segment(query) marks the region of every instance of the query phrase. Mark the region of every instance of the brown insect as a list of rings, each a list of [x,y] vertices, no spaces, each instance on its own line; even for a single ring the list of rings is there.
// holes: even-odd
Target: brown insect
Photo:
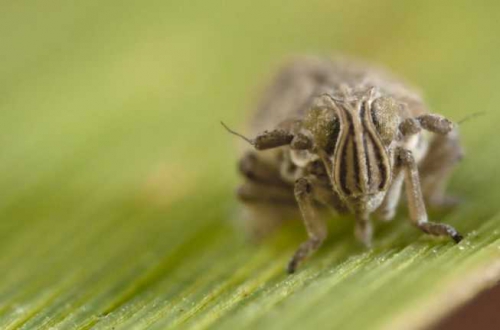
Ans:
[[[443,193],[452,169],[463,154],[455,125],[445,117],[429,112],[420,95],[412,88],[381,70],[353,60],[306,57],[294,60],[280,71],[262,100],[256,112],[251,128],[255,138],[248,139],[226,127],[230,132],[246,139],[256,150],[247,150],[239,162],[239,170],[246,179],[238,191],[238,196],[250,213],[250,228],[257,234],[267,232],[290,216],[290,211],[299,210],[309,238],[299,246],[288,265],[288,272],[293,273],[301,262],[319,248],[327,236],[327,228],[322,210],[330,208],[340,214],[351,212],[356,219],[355,234],[367,247],[371,245],[373,231],[370,217],[372,213],[382,220],[390,220],[394,217],[404,183],[410,221],[425,233],[438,236],[448,236],[458,243],[463,238],[453,226],[428,221],[426,205],[443,206],[451,205],[456,201]]]

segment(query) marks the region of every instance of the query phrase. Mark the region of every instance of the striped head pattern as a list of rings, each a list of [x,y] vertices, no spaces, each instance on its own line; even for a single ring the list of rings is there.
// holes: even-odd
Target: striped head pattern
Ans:
[[[328,95],[322,95],[313,107],[305,121],[304,127],[309,129],[313,135],[317,146],[328,160],[325,164],[329,167],[328,171],[332,185],[339,195],[354,208],[371,211],[379,205],[391,182],[392,166],[391,144],[395,140],[399,123],[399,106],[392,98],[382,97],[375,97],[374,91],[370,90],[361,97],[346,97],[338,99]]]

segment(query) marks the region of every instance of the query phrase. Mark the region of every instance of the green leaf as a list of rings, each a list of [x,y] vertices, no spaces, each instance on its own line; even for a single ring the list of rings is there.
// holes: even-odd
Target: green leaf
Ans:
[[[0,12],[0,271],[0,329],[188,329],[421,328],[434,322],[500,279],[500,184],[497,130],[500,71],[497,36],[500,9],[496,2],[484,7],[465,1],[379,1],[237,2],[209,1],[86,1],[7,1]],[[404,206],[391,224],[377,223],[374,249],[367,250],[356,244],[351,217],[331,218],[328,242],[293,276],[285,275],[285,264],[305,236],[302,224],[294,220],[261,244],[248,243],[239,225],[241,219],[233,192],[238,183],[235,166],[238,157],[233,138],[219,126],[219,119],[244,130],[254,91],[284,57],[297,53],[324,53],[336,50],[365,57],[387,66],[422,87],[433,110],[457,121],[480,110],[487,114],[461,124],[462,141],[468,153],[451,180],[450,192],[463,198],[463,204],[448,212],[431,211],[430,218],[455,225],[466,237],[460,244],[425,236],[409,225]]]

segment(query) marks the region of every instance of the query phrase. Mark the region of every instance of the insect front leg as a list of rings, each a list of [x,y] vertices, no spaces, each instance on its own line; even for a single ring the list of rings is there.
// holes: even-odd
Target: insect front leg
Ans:
[[[437,207],[446,207],[456,205],[459,199],[445,195],[445,190],[450,176],[455,166],[463,157],[463,150],[460,144],[457,128],[455,129],[447,135],[439,135],[435,136],[430,145],[429,150],[426,156],[419,165],[421,176],[422,191],[426,202],[431,205]]]
[[[307,232],[309,239],[300,245],[290,261],[287,268],[288,273],[294,273],[299,264],[305,259],[315,252],[321,245],[327,236],[327,226],[324,218],[320,217],[314,204],[314,188],[311,182],[308,178],[300,178],[295,182],[294,192]]]
[[[399,147],[396,151],[398,165],[401,166],[404,172],[404,179],[410,217],[412,223],[426,233],[437,236],[449,236],[457,243],[461,241],[462,237],[455,228],[449,225],[440,223],[429,222],[421,189],[417,165],[411,151]]]
[[[438,134],[433,139],[426,156],[420,165],[422,191],[423,191],[424,198],[429,205],[440,207],[454,206],[459,201],[455,198],[446,196],[445,191],[446,185],[454,166],[463,156],[463,151],[459,141],[458,130],[451,121],[439,115],[433,114],[428,114],[413,118],[409,118],[403,121],[399,127],[403,136],[409,136],[417,133],[424,129]]]

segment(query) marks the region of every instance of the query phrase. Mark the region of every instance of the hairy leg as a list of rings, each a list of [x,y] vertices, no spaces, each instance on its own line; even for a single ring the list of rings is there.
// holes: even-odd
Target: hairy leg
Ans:
[[[449,236],[457,243],[462,240],[462,236],[458,233],[456,229],[449,225],[440,223],[429,222],[420,185],[419,174],[417,166],[412,154],[409,150],[401,148],[396,151],[398,165],[403,168],[405,179],[404,179],[410,217],[412,223],[426,233],[437,236]]]
[[[294,273],[299,264],[305,259],[315,252],[321,245],[326,238],[327,234],[327,228],[325,219],[318,214],[318,211],[315,206],[314,195],[314,188],[309,179],[305,178],[300,178],[296,183],[294,189],[295,198],[296,198],[309,239],[300,245],[290,261],[287,268],[288,273]]]
[[[264,162],[253,152],[248,152],[241,160],[239,164],[239,171],[246,179],[244,183],[237,189],[237,196],[243,203],[243,224],[251,239],[255,240],[259,240],[267,236],[278,228],[286,221],[298,217],[298,210],[293,191],[293,186],[285,182],[280,179],[279,170]]]
[[[239,171],[244,177],[250,181],[255,183],[259,183],[263,185],[278,186],[287,187],[291,190],[292,185],[282,180],[279,169],[265,162],[253,151],[249,151],[243,156],[239,162],[238,167]]]
[[[238,198],[243,202],[248,203],[264,203],[278,205],[296,205],[296,203],[292,189],[279,186],[273,186],[267,185],[257,182],[248,180],[238,188],[237,193]]]

